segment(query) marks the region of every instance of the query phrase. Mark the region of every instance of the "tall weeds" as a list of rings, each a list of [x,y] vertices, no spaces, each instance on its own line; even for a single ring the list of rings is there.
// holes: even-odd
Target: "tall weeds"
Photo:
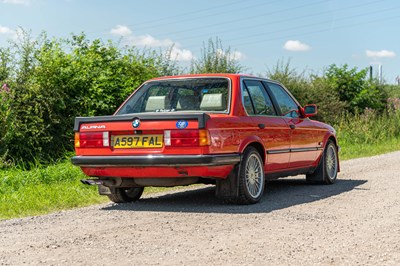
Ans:
[[[342,158],[347,159],[373,155],[380,154],[400,149],[400,110],[380,113],[372,110],[367,110],[362,114],[346,114],[340,117],[337,123],[333,125],[337,131],[337,133],[339,144],[342,148]]]

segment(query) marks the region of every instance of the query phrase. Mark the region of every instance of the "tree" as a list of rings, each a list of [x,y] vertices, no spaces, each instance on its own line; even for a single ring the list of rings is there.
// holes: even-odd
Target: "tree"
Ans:
[[[200,58],[192,60],[190,71],[192,73],[239,73],[244,71],[244,67],[239,63],[237,53],[231,51],[230,47],[224,49],[222,45],[221,40],[217,37],[214,42],[210,37],[208,42],[208,46],[203,45]]]
[[[348,104],[348,111],[353,113],[362,112],[367,108],[380,110],[385,108],[386,98],[386,94],[381,85],[375,80],[371,80],[367,78],[367,68],[359,71],[356,67],[349,69],[348,65],[346,64],[340,67],[334,64],[329,66],[324,75],[333,88],[338,94],[340,100]]]

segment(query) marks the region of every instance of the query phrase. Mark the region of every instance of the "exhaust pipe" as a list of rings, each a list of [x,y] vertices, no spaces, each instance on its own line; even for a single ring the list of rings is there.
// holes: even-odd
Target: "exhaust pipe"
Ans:
[[[83,184],[88,185],[94,185],[110,187],[136,187],[140,185],[136,184],[134,179],[126,178],[111,178],[109,179],[84,179],[80,180]]]
[[[104,180],[96,179],[88,179],[86,180],[80,180],[83,184],[88,185],[104,185]]]

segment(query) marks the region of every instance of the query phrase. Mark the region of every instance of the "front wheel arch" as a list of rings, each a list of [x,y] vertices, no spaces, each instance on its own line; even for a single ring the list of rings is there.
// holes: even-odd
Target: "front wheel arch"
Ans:
[[[323,151],[317,167],[313,172],[306,175],[306,179],[308,183],[325,184],[332,184],[336,181],[339,168],[338,148],[333,140],[329,139],[326,144]]]

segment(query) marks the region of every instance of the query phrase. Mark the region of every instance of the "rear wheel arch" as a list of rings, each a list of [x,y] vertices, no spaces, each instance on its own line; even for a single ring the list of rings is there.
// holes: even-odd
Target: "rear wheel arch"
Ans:
[[[246,141],[242,142],[241,146],[240,147],[240,152],[242,155],[246,148],[250,147],[250,146],[255,148],[259,153],[262,159],[264,164],[266,163],[266,150],[263,144],[262,143],[261,139],[256,136],[253,136],[253,138],[249,139]]]
[[[257,142],[252,142],[254,143],[250,143],[247,147],[246,145],[246,148],[250,147],[254,147],[259,153],[262,159],[264,164],[265,164],[266,160],[266,153],[264,148],[263,145]]]
[[[263,160],[260,153],[257,148],[252,145],[248,145],[243,152],[242,157],[240,164],[238,168],[236,168],[235,174],[237,177],[237,196],[236,202],[240,204],[252,204],[256,203],[260,201],[263,195],[265,186],[265,176]]]

